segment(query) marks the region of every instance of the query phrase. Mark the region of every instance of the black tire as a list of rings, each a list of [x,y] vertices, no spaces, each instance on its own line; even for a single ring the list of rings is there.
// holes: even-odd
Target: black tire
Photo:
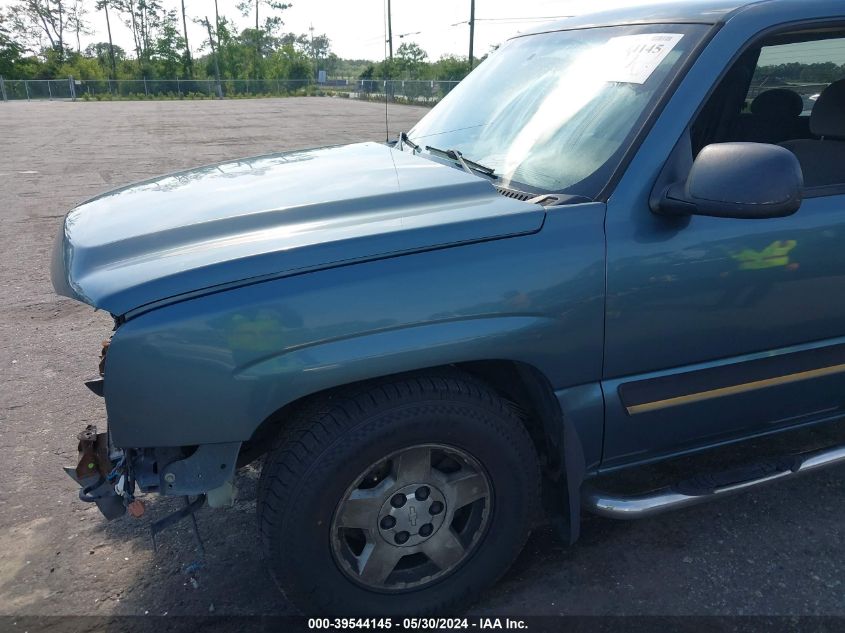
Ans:
[[[433,371],[360,384],[311,401],[289,420],[264,462],[258,493],[258,524],[269,570],[284,593],[303,613],[315,615],[406,615],[459,613],[502,576],[524,546],[537,512],[540,490],[540,470],[534,445],[514,408],[483,383],[461,372]],[[368,467],[405,448],[422,445],[450,446],[471,457],[486,475],[488,498],[483,499],[484,525],[460,562],[434,579],[426,575],[419,586],[383,592],[357,583],[342,569],[332,539],[337,532],[333,519],[350,487]]]

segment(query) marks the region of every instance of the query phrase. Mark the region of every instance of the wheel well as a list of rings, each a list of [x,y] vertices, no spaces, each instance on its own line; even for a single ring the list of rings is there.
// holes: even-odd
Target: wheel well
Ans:
[[[465,362],[457,366],[487,383],[504,398],[519,408],[522,414],[520,418],[526,427],[536,447],[544,471],[557,473],[560,467],[559,448],[562,427],[560,423],[560,409],[551,386],[543,374],[532,366],[518,362],[502,360]]]
[[[550,384],[540,371],[527,364],[505,360],[487,360],[459,363],[444,367],[431,367],[404,373],[404,374],[443,369],[450,367],[460,369],[484,382],[519,410],[520,416],[534,443],[544,470],[555,478],[560,474],[560,449],[562,438],[562,426],[560,422],[560,409]],[[314,399],[327,395],[335,390],[350,385],[343,385],[305,396],[285,405],[266,418],[257,428],[248,441],[244,442],[238,466],[242,466],[258,458],[268,450],[279,430],[295,411]],[[379,379],[390,378],[382,375]]]

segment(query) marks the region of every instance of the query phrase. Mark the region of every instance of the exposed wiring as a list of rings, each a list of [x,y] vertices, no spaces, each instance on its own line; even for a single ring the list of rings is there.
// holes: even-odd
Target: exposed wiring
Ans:
[[[120,473],[120,469],[122,468],[125,463],[125,454],[120,457],[118,462],[107,476],[106,479],[110,482],[115,480]]]

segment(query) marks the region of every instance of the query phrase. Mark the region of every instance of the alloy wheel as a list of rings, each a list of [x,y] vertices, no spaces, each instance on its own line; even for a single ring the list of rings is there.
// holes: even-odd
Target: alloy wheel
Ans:
[[[467,452],[452,446],[428,444],[408,447],[370,465],[349,487],[337,505],[331,525],[332,552],[341,570],[355,582],[377,591],[395,591],[421,588],[455,571],[470,555],[484,536],[491,515],[493,496],[490,481],[482,466]]]

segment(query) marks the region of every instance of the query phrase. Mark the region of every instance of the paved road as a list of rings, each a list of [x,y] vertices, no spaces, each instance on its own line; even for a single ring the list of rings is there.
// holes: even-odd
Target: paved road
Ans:
[[[173,500],[157,500],[143,519],[104,523],[95,508],[75,500],[75,486],[59,470],[75,458],[74,434],[87,423],[104,423],[103,402],[87,392],[80,382],[95,372],[99,342],[109,335],[110,317],[53,295],[48,276],[49,251],[64,211],[91,195],[160,173],[244,155],[384,137],[384,109],[380,104],[321,98],[212,102],[0,103],[0,464],[0,614],[283,614],[291,611],[260,564],[254,524],[256,467],[240,475],[241,498],[231,510],[202,512],[198,519],[209,555],[201,561],[185,526],[162,536],[163,547],[152,553],[146,524],[175,507]],[[843,469],[811,476],[715,504],[641,522],[623,523],[588,517],[580,543],[565,549],[546,527],[538,530],[511,572],[473,608],[478,614],[845,614]],[[426,111],[420,108],[392,107],[391,130],[407,129]],[[817,441],[822,432],[801,441]]]

